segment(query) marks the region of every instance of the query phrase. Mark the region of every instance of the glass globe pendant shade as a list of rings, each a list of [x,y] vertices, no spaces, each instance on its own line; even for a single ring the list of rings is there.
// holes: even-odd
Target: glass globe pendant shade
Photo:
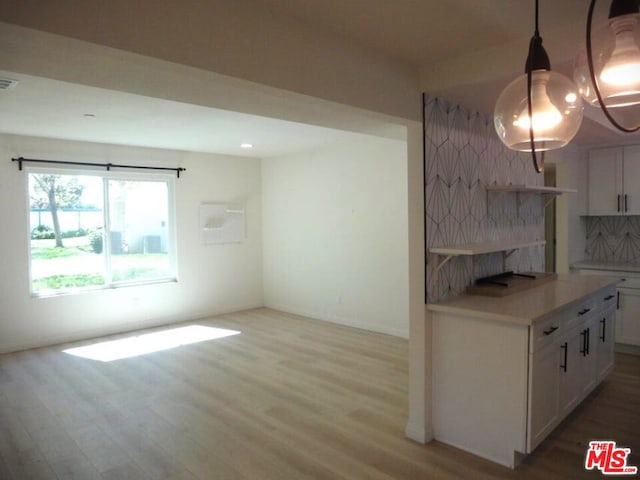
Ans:
[[[640,104],[640,13],[635,13],[609,18],[606,24],[592,31],[591,35],[593,67],[602,99],[608,108],[623,107]],[[587,52],[584,48],[578,54],[575,61],[574,78],[580,92],[585,101],[594,106],[599,106],[599,101],[592,84],[588,64]]]
[[[529,127],[532,123],[534,136],[534,146],[536,151],[543,151],[561,148],[571,141],[576,134],[582,122],[583,104],[575,84],[563,75],[549,70],[540,69],[532,71],[531,88],[532,114],[530,119],[528,109],[527,73],[518,77],[505,88],[497,100],[494,113],[494,126],[501,141],[510,149],[521,151],[532,152]]]

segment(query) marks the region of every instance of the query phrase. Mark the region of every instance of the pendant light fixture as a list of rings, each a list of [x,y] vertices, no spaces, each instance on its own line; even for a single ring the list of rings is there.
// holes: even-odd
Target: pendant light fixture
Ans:
[[[583,105],[578,90],[573,82],[561,74],[551,71],[549,58],[543,46],[538,26],[539,12],[538,0],[535,0],[535,32],[530,41],[524,75],[517,78],[506,87],[497,100],[494,113],[494,125],[499,138],[508,148],[519,151],[531,152],[535,170],[539,173],[543,171],[544,157],[544,151],[563,147],[576,135],[582,121]],[[536,151],[543,152],[539,160]]]
[[[588,12],[586,32],[586,48],[577,55],[574,73],[574,79],[585,101],[592,105],[600,107],[607,118],[615,127],[624,132],[631,133],[640,130],[640,125],[632,128],[624,127],[609,113],[609,108],[621,108],[640,104],[640,12],[637,0],[613,0],[610,6],[608,22],[593,32],[592,27],[593,16],[596,0],[591,0]]]

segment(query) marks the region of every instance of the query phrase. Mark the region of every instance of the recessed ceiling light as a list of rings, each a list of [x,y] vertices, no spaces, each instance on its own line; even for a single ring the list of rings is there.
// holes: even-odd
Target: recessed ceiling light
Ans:
[[[249,143],[243,143],[239,146],[244,149],[248,149],[253,148],[253,144]]]

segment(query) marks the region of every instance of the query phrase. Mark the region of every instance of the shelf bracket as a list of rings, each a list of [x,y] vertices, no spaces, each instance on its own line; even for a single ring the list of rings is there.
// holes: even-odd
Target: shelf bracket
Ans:
[[[555,199],[555,195],[549,195],[547,199],[545,201],[543,206],[543,210]]]
[[[502,270],[505,271],[506,271],[506,263],[507,259],[518,249],[510,249],[512,250],[504,251],[502,253]]]
[[[476,267],[477,265],[476,256],[471,256],[472,273],[471,284],[470,282],[471,286],[476,279]]]
[[[427,286],[427,290],[431,290],[436,281],[438,277],[438,273],[451,259],[455,255],[449,255],[445,256],[443,260],[438,263],[438,258],[439,260],[440,255],[434,254],[436,267],[432,273]]]

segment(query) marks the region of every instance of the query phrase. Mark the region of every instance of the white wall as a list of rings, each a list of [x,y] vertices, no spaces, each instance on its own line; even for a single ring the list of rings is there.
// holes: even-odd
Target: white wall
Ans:
[[[203,317],[218,313],[255,307],[263,305],[262,269],[261,168],[259,160],[190,153],[4,135],[0,135],[0,261],[0,352],[160,324]],[[131,287],[46,298],[32,298],[29,293],[28,264],[28,230],[25,174],[9,159],[17,156],[78,161],[113,162],[184,167],[188,170],[176,181],[176,208],[178,239],[178,283]],[[247,239],[243,244],[202,245],[198,229],[200,202],[231,202],[246,205]]]
[[[407,170],[409,229],[409,273],[410,277],[409,304],[410,325],[409,352],[409,412],[406,433],[407,437],[424,444],[433,439],[432,422],[432,372],[431,363],[432,323],[430,312],[426,312],[425,299],[426,285],[425,271],[426,267],[424,252],[425,243],[424,232],[425,221],[424,174],[424,166],[422,156],[423,146],[422,139],[423,125],[415,123],[407,131],[408,166]]]
[[[585,152],[577,147],[569,146],[551,153],[548,160],[556,165],[556,187],[575,189],[579,192],[560,195],[556,200],[556,268],[559,273],[568,273],[571,264],[584,259],[586,242],[586,226],[584,218],[579,216],[586,213],[587,185],[586,177],[587,173],[587,165]]]
[[[405,142],[358,135],[354,140],[287,157],[263,160],[263,243],[265,303],[268,307],[338,323],[401,336],[408,337],[409,323],[408,234],[407,191],[407,147]]]
[[[227,9],[214,20],[232,29],[230,33],[236,41],[223,42],[226,48],[212,50],[210,41],[193,42],[195,34],[186,30],[174,31],[178,15],[160,15],[158,27],[149,27],[148,12],[159,18],[154,8],[142,3],[131,10],[132,2],[121,2],[116,14],[108,7],[109,16],[95,17],[95,6],[74,5],[84,10],[69,16],[65,7],[42,0],[35,0],[26,8],[19,2],[1,9],[0,39],[6,47],[0,58],[0,67],[5,70],[190,103],[363,132],[371,131],[357,126],[374,111],[410,120],[398,122],[408,126],[409,161],[409,243],[411,326],[411,417],[422,432],[411,437],[430,440],[430,320],[425,322],[424,299],[424,229],[422,166],[422,141],[420,89],[417,72],[391,62],[344,39],[309,30],[304,24],[293,27],[289,21],[272,19],[269,12],[251,10],[251,23],[261,27],[236,29],[236,20],[246,16],[230,15],[229,10],[246,8],[246,3],[225,2]],[[206,15],[176,1],[176,8],[181,8],[194,18],[211,18]],[[274,45],[265,41],[265,29],[282,36]],[[172,35],[167,36],[166,23],[172,26]],[[216,35],[218,30],[209,28],[205,33]],[[126,22],[127,39],[121,36]],[[116,15],[124,9],[124,21]],[[100,24],[88,25],[88,18]],[[397,124],[398,118],[387,119]]]

